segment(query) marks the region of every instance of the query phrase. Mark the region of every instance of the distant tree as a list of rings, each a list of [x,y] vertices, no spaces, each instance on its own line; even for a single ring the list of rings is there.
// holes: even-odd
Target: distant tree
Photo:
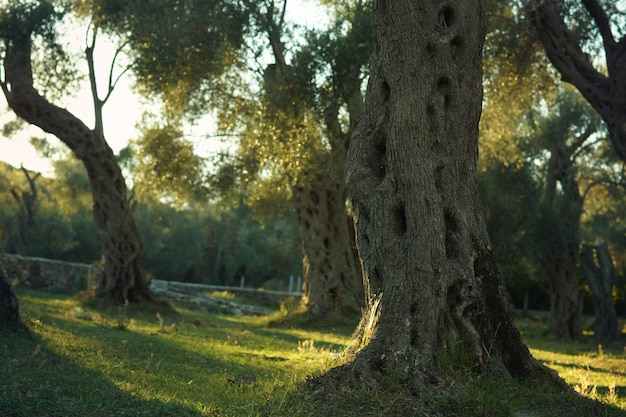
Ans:
[[[594,337],[599,341],[612,341],[622,339],[622,334],[618,324],[615,308],[613,301],[613,291],[615,279],[615,270],[607,242],[600,242],[593,245],[584,245],[581,251],[581,260],[582,268],[593,295],[594,299],[595,314],[594,329]]]
[[[305,34],[306,43],[297,47],[292,47],[290,56],[285,45],[287,26],[283,19],[286,4],[272,1],[265,4],[246,2],[268,43],[272,61],[264,70],[261,96],[248,98],[259,109],[247,119],[239,117],[247,126],[240,144],[243,160],[252,160],[259,177],[267,176],[266,171],[285,190],[297,215],[302,243],[304,270],[304,294],[303,303],[309,313],[320,316],[337,309],[359,313],[364,305],[361,272],[356,252],[352,222],[347,211],[347,191],[345,185],[345,159],[354,128],[363,110],[362,83],[371,45],[369,13],[370,9],[366,2],[357,2],[336,6],[336,20],[329,29],[321,33],[313,30]]]
[[[560,92],[551,114],[544,118],[532,121],[534,131],[533,136],[541,148],[549,153],[549,159],[546,163],[544,193],[539,209],[536,238],[537,255],[550,283],[551,297],[551,334],[556,337],[577,340],[582,339],[582,330],[578,275],[578,269],[581,239],[580,234],[580,226],[584,203],[584,191],[579,183],[580,177],[577,159],[582,159],[591,139],[598,129],[598,121],[575,91],[565,89]]]
[[[40,174],[41,173],[32,173],[22,166],[21,165],[21,170],[28,184],[28,190],[18,190],[15,188],[11,188],[11,194],[20,207],[20,214],[18,217],[18,229],[22,241],[25,241],[28,233],[35,226],[36,218],[38,189],[35,183]]]
[[[115,79],[110,79],[105,99],[98,96],[94,65],[94,50],[98,31],[94,25],[91,38],[87,45],[85,55],[89,70],[89,78],[94,106],[95,127],[91,130],[82,121],[66,110],[51,103],[35,86],[35,71],[37,61],[33,59],[34,41],[41,42],[36,45],[54,53],[61,60],[58,66],[63,67],[63,60],[69,59],[57,42],[55,25],[63,14],[49,1],[15,2],[0,13],[0,36],[2,40],[4,77],[0,83],[10,108],[20,117],[43,130],[56,136],[71,149],[87,170],[93,199],[93,214],[105,261],[95,294],[116,304],[123,304],[128,301],[149,300],[153,297],[144,278],[142,259],[142,243],[128,202],[126,186],[119,166],[111,149],[105,139],[102,109],[115,87]]]

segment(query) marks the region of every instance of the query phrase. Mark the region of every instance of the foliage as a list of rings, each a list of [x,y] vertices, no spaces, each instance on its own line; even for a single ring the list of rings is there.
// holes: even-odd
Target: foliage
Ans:
[[[25,208],[11,197],[11,190],[18,192],[28,189],[28,185],[21,171],[3,163],[0,169],[0,182],[7,184],[0,195],[3,209],[0,215],[0,251],[70,261],[92,262],[100,257],[100,249],[95,233],[90,211],[91,202],[88,186],[79,187],[80,179],[73,183],[68,179],[78,177],[86,184],[86,176],[81,165],[74,160],[56,162],[60,178],[64,175],[68,181],[52,181],[46,178],[37,179],[36,183],[37,191],[36,214],[33,227],[27,229],[27,233],[21,233],[18,219],[23,217]]]
[[[294,218],[268,218],[263,223],[255,219],[250,208],[242,204],[223,211],[214,207],[202,208],[199,204],[183,210],[164,204],[153,202],[151,204],[139,203],[135,210],[140,231],[145,240],[144,257],[147,272],[153,277],[160,279],[194,282],[219,285],[239,285],[241,276],[245,277],[246,286],[261,287],[265,281],[273,278],[288,279],[289,275],[298,275],[302,268],[296,227]]]
[[[482,416],[536,415],[572,417],[586,415],[622,416],[626,407],[619,387],[614,396],[604,394],[601,387],[613,384],[617,387],[626,386],[624,375],[617,370],[623,368],[624,359],[621,351],[589,345],[557,343],[534,337],[529,340],[533,352],[554,366],[568,363],[573,377],[563,374],[571,384],[581,386],[581,378],[588,377],[588,384],[597,384],[597,398],[610,406],[581,397],[561,393],[548,386],[536,386],[529,382],[517,383],[504,375],[496,363],[480,377],[465,369],[456,381],[443,381],[440,392],[427,406],[391,380],[387,389],[345,386],[323,401],[312,401],[300,384],[310,375],[317,375],[332,366],[349,340],[349,332],[338,333],[325,329],[316,331],[299,328],[267,328],[256,318],[239,318],[188,311],[168,312],[134,306],[113,310],[100,310],[81,305],[78,300],[18,287],[23,319],[33,336],[9,335],[1,340],[6,359],[0,363],[0,372],[7,377],[0,393],[0,410],[10,410],[14,416],[46,415],[137,416],[169,415],[192,416],[377,416],[381,415]],[[588,395],[594,390],[588,389],[582,393]]]
[[[541,278],[535,261],[533,248],[537,243],[534,236],[531,232],[535,227],[537,207],[541,198],[541,184],[535,181],[532,164],[516,165],[509,165],[493,160],[488,163],[482,162],[477,177],[478,184],[481,194],[487,226],[502,274],[504,283],[512,302],[518,307],[522,307],[526,296],[530,302],[529,308],[544,309],[548,307],[547,292],[547,282]]]
[[[122,42],[128,46],[127,50],[139,87],[147,95],[157,95],[163,99],[167,113],[178,115],[182,112],[192,115],[205,115],[208,101],[224,88],[219,77],[237,62],[239,50],[243,45],[248,17],[237,1],[189,1],[181,3],[177,0],[157,0],[134,2],[119,0],[89,0],[74,3],[79,13],[90,16],[96,25],[105,29],[108,33],[120,37]]]
[[[174,205],[180,206],[189,201],[200,199],[207,194],[207,190],[203,187],[203,161],[194,152],[193,144],[185,138],[180,128],[171,124],[161,125],[156,123],[149,126],[148,121],[144,119],[142,136],[134,140],[130,145],[132,157],[136,161],[133,172],[134,193],[138,199],[151,195],[154,199],[164,201]]]
[[[66,97],[76,90],[78,83],[83,77],[78,70],[73,56],[65,48],[60,35],[63,31],[62,24],[69,11],[64,1],[32,0],[2,0],[0,4],[0,38],[4,41],[0,48],[3,52],[7,46],[6,42],[20,42],[20,37],[33,36],[35,47],[31,54],[34,77],[34,86],[42,95],[51,99]]]

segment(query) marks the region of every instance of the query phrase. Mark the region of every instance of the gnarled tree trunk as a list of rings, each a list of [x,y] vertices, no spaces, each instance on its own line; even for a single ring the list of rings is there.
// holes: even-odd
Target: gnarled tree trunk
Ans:
[[[292,200],[296,209],[304,256],[304,292],[303,303],[313,315],[323,315],[335,309],[359,313],[364,305],[363,285],[359,267],[355,253],[353,234],[350,229],[353,227],[345,210],[346,192],[344,183],[328,175],[319,174],[312,183],[303,186],[297,185],[292,187]]]
[[[580,257],[583,270],[587,281],[591,289],[593,295],[595,312],[594,330],[595,338],[601,341],[612,341],[621,339],[622,335],[619,329],[612,293],[614,280],[614,268],[607,242],[601,242],[594,245],[584,245],[582,249]]]
[[[363,317],[361,325],[364,346],[349,364],[332,371],[321,382],[340,376],[344,371],[360,380],[376,385],[384,382],[388,372],[399,376],[417,393],[429,394],[442,380],[437,358],[442,355],[480,369],[490,360],[498,358],[513,377],[522,377],[542,374],[546,370],[533,359],[513,324],[494,255],[490,247],[475,179],[477,154],[478,123],[481,109],[482,89],[481,53],[485,30],[481,3],[477,0],[436,1],[395,0],[379,1],[374,4],[375,47],[371,62],[365,112],[355,131],[348,154],[347,181],[353,204],[358,246],[366,274],[368,311]]]
[[[111,149],[104,138],[101,121],[101,107],[103,103],[94,96],[96,107],[96,128],[90,129],[80,120],[68,111],[52,104],[39,94],[33,86],[31,55],[32,42],[30,33],[14,33],[12,39],[5,39],[4,73],[5,77],[2,88],[10,108],[20,117],[43,130],[56,136],[69,147],[85,166],[88,175],[93,201],[93,213],[95,225],[102,247],[104,259],[104,268],[97,282],[96,295],[108,299],[117,304],[144,299],[152,299],[152,295],[144,278],[142,260],[142,242],[127,197],[127,189],[119,166]]]

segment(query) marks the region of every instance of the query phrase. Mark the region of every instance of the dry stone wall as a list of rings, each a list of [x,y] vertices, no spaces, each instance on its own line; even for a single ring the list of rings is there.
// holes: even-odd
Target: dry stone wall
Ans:
[[[36,289],[64,292],[72,293],[87,289],[91,267],[89,264],[71,263],[41,258],[19,256],[19,255],[0,254],[0,266],[5,272],[10,282],[17,280],[23,284]]]

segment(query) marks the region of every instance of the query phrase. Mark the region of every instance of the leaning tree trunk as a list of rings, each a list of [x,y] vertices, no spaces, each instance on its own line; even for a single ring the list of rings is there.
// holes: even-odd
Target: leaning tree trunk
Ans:
[[[417,393],[429,394],[442,380],[437,358],[444,356],[480,369],[491,359],[498,358],[513,377],[522,377],[546,370],[531,357],[512,321],[494,254],[490,247],[475,179],[478,130],[482,96],[481,52],[485,29],[481,4],[479,0],[433,1],[400,0],[380,1],[374,3],[375,47],[371,62],[365,112],[355,131],[348,154],[347,181],[353,203],[358,245],[367,281],[368,312],[362,318],[363,346],[350,363],[329,373],[326,378],[341,377],[344,371],[374,385],[384,381],[388,372],[398,375]]]
[[[104,138],[101,128],[89,129],[82,121],[66,110],[52,104],[39,94],[33,86],[31,59],[32,42],[29,34],[16,33],[14,38],[7,41],[4,60],[5,80],[2,87],[10,108],[20,117],[43,130],[56,136],[69,147],[85,166],[89,179],[93,202],[93,213],[95,225],[102,247],[104,259],[104,268],[97,283],[96,295],[108,299],[117,304],[144,299],[152,299],[152,295],[144,278],[142,262],[142,242],[127,197],[127,189],[119,166],[111,149]]]
[[[589,54],[585,53],[581,47],[579,37],[572,33],[560,15],[555,0],[531,0],[526,5],[525,10],[531,24],[535,27],[549,59],[561,75],[563,80],[575,86],[606,123],[611,144],[622,161],[626,162],[626,37],[617,40],[612,31],[611,24],[601,4],[596,0],[583,0],[582,2],[593,20],[602,39],[605,52],[607,74],[598,71],[591,62]]]
[[[619,329],[613,298],[614,268],[607,242],[601,242],[594,245],[584,245],[580,255],[582,267],[587,281],[593,293],[595,313],[594,330],[595,338],[601,341],[612,341],[621,339],[622,335]]]
[[[292,187],[292,200],[296,210],[304,255],[304,292],[303,303],[313,315],[323,315],[335,309],[359,313],[364,305],[363,287],[360,267],[355,256],[352,228],[345,210],[346,194],[345,185],[329,175],[318,174],[313,182],[306,185],[297,185]]]

